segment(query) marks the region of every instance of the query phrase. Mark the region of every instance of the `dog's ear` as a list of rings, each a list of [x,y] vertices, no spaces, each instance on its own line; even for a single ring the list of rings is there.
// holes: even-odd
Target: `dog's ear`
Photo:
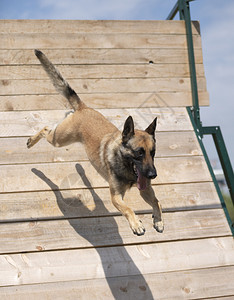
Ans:
[[[147,133],[153,136],[155,136],[155,131],[157,123],[157,116],[154,120],[145,130]]]
[[[134,131],[134,125],[133,120],[131,116],[129,116],[126,120],[124,126],[124,128],[122,134],[122,141],[124,144],[128,142],[134,135],[135,134]]]

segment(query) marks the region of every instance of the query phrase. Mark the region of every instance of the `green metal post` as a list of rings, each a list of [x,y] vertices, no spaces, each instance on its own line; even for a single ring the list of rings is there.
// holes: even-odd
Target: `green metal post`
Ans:
[[[212,134],[213,139],[216,147],[220,162],[223,170],[227,185],[229,189],[230,195],[234,206],[234,175],[232,167],[227,150],[225,144],[220,127],[218,126],[212,126],[210,127],[203,127],[203,134],[206,135]]]
[[[209,170],[213,181],[217,192],[222,205],[224,211],[233,236],[234,236],[234,225],[232,222],[231,218],[227,209],[226,205],[219,187],[218,183],[214,174],[213,169],[212,167],[206,151],[203,143],[201,138],[199,134],[199,132],[192,114],[191,108],[189,107],[187,107],[188,115],[189,113],[190,119],[192,124],[202,151],[207,164]]]
[[[197,83],[195,61],[193,42],[191,20],[189,2],[195,0],[178,0],[170,13],[167,18],[167,20],[172,20],[179,11],[180,20],[184,20],[186,29],[187,41],[188,54],[190,70],[191,87],[192,95],[193,107],[187,107],[188,112],[196,134],[201,147],[209,169],[217,190],[217,191],[225,212],[233,234],[234,234],[234,229],[231,225],[231,221],[220,190],[212,168],[210,163],[202,141],[203,134],[212,134],[214,141],[219,157],[230,193],[231,198],[234,206],[234,178],[233,171],[223,137],[221,132],[220,127],[203,127],[201,121],[200,116],[200,112],[198,92]]]
[[[178,11],[178,2],[176,2],[176,3],[166,19],[167,20],[173,20]]]
[[[199,101],[197,83],[195,60],[193,41],[192,30],[190,11],[189,2],[188,0],[178,0],[178,6],[180,17],[180,19],[185,21],[187,40],[188,54],[190,70],[190,74],[191,88],[193,105],[193,109],[192,113],[197,127],[199,131],[201,136],[202,136],[202,126],[200,118],[200,112]]]

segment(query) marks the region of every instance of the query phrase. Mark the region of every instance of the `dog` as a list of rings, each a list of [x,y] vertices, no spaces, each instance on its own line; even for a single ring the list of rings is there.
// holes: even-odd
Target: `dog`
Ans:
[[[60,123],[53,129],[46,127],[33,136],[28,139],[26,147],[30,148],[36,144],[41,138],[46,138],[47,141],[55,147],[62,147],[77,142],[83,143],[88,157],[91,163],[94,167],[109,184],[111,199],[113,204],[127,219],[134,234],[141,235],[145,234],[145,229],[141,221],[135,214],[132,209],[127,206],[124,201],[124,196],[126,191],[136,184],[140,192],[141,197],[153,208],[153,226],[159,232],[163,232],[164,226],[162,218],[162,213],[161,206],[155,195],[151,184],[151,180],[157,177],[157,173],[154,165],[155,147],[155,134],[157,118],[143,131],[135,129],[133,120],[131,116],[127,117],[121,132],[101,114],[95,110],[87,106],[65,80],[60,73],[44,54],[39,50],[35,50],[35,54],[54,85],[55,89],[67,99],[74,110],[74,113],[70,114]]]

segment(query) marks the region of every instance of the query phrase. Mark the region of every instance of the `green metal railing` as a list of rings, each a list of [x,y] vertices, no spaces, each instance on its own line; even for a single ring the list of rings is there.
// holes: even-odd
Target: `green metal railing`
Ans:
[[[234,176],[232,167],[225,144],[221,131],[220,126],[203,127],[200,117],[200,112],[196,72],[196,67],[195,62],[193,42],[192,31],[192,26],[190,12],[189,2],[193,1],[195,0],[178,0],[168,16],[166,20],[172,20],[176,15],[179,11],[180,20],[184,20],[186,29],[188,54],[190,71],[192,99],[193,106],[187,108],[195,131],[197,135],[200,144],[205,158],[210,171],[222,204],[225,206],[223,198],[221,193],[216,179],[213,172],[209,159],[207,155],[203,144],[202,139],[204,135],[212,135],[224,174],[227,185],[229,190],[233,205],[234,205]],[[230,218],[225,207],[225,212],[230,225]],[[232,231],[234,234],[234,229],[232,226]]]
[[[191,19],[190,14],[189,1],[183,0],[179,0],[174,7],[168,18],[174,17],[179,10],[180,20],[185,20],[186,31],[187,37],[187,42],[188,54],[190,69],[190,74],[191,82],[192,90],[191,88],[192,93],[193,107],[193,114],[195,122],[200,132],[202,132],[201,128],[202,126],[200,119],[200,112],[198,96],[197,80],[196,73],[195,62],[194,51],[192,33]]]

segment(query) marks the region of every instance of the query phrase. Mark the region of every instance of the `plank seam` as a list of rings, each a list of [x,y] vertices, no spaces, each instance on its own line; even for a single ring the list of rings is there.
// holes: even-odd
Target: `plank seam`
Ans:
[[[24,135],[26,136],[21,135],[11,136],[6,136],[0,135],[0,139],[6,139],[13,138],[11,139],[20,138],[28,138],[31,136],[29,135]],[[193,130],[189,131],[191,130],[178,130],[170,131],[164,130],[166,131],[159,130],[161,131],[157,131],[156,136],[158,132],[163,133],[169,133],[173,132],[177,133],[194,132]],[[17,112],[15,111],[6,111],[6,113],[12,113]],[[30,110],[29,111],[16,111],[18,112],[29,112]],[[202,155],[193,155],[196,156],[204,156]],[[64,112],[68,111],[70,110],[64,110]],[[129,109],[132,109],[132,107],[129,107]],[[33,112],[36,111],[37,111],[37,110],[33,110]],[[188,154],[188,157],[191,157],[191,155],[189,156]],[[42,110],[38,110],[38,111],[39,112]],[[52,111],[54,110],[49,110]],[[177,156],[180,157],[182,156]],[[179,106],[178,108],[180,108]],[[126,109],[128,109],[127,107]],[[184,157],[186,157],[185,155]],[[123,123],[124,125],[124,122]]]
[[[115,62],[113,59],[113,62],[88,62],[87,58],[87,62],[77,63],[78,62],[71,63],[73,62],[61,63],[54,63],[55,66],[84,66],[82,67],[89,66],[96,66],[105,65],[103,66],[110,65],[120,65],[120,66],[124,65],[128,66],[129,65],[141,65],[146,66],[152,64],[145,58],[150,58],[151,56],[150,55],[146,57],[141,59],[145,59],[145,61],[137,61],[137,59],[136,58],[134,62]],[[31,67],[40,67],[39,63],[32,62],[28,62],[22,63],[24,62],[20,63],[3,63],[5,64],[0,63],[1,68],[2,67],[20,67],[24,66]],[[170,62],[164,61],[153,61],[152,65],[179,65],[186,66],[189,64],[186,62],[173,62],[175,61]],[[202,66],[204,65],[202,61],[201,62],[197,62],[196,65]],[[141,50],[145,50],[143,49],[141,48]],[[0,51],[1,53],[1,48]]]
[[[157,130],[156,133],[157,136],[157,133],[182,133],[180,134],[185,133],[194,133],[194,131],[192,128],[191,130],[188,129],[184,130],[175,130],[161,131]],[[26,137],[30,137],[29,135],[27,136],[8,136],[10,137],[5,136],[1,136],[0,139],[0,140],[3,139],[13,139],[20,138],[25,139]],[[7,111],[6,113],[12,112],[13,113],[12,111]],[[18,111],[21,112],[29,112],[27,111]],[[54,111],[52,110],[54,109],[50,110],[50,111]],[[65,111],[68,109],[64,110]],[[33,111],[35,111],[34,109]],[[39,111],[41,111],[40,109]],[[45,111],[47,111],[46,109]],[[4,113],[3,111],[2,113]],[[194,136],[195,138],[195,135]]]
[[[48,222],[76,220],[86,219],[105,218],[119,217],[123,217],[124,216],[120,213],[116,212],[117,213],[113,212],[112,213],[98,216],[98,215],[94,216],[74,217],[64,217],[66,216],[50,217],[32,218],[5,220],[4,221],[0,220],[0,225],[3,224],[13,224],[22,223],[39,222],[44,223]],[[197,207],[188,207],[180,209],[174,208],[170,209],[162,209],[162,212],[165,214],[181,213],[188,212],[193,212],[210,210],[214,210],[214,211],[218,210],[222,211],[222,206],[217,204],[215,205],[211,205],[202,207],[201,205],[196,208]],[[147,209],[149,210],[136,210],[134,211],[136,215],[140,216],[141,215],[152,215],[152,209]]]
[[[176,75],[164,77],[165,76],[161,76],[157,75],[159,76],[131,76],[123,77],[125,76],[113,77],[70,77],[66,77],[66,80],[106,80],[133,79],[139,79],[143,80],[148,79],[169,79],[173,78],[182,79],[187,79],[191,77],[188,75],[178,76]],[[4,78],[5,80],[12,81],[32,81],[30,80],[38,81],[40,83],[39,81],[43,82],[52,82],[50,81],[49,81],[47,76],[44,76],[44,80],[42,77],[36,79],[26,78]],[[198,75],[197,78],[201,79],[205,79],[207,77],[200,75]],[[130,92],[128,93],[132,93],[134,92]],[[139,92],[135,92],[133,93],[137,93]]]
[[[59,161],[43,162],[42,161],[31,163],[30,161],[29,163],[25,162],[21,163],[16,162],[12,163],[0,163],[0,166],[13,166],[28,165],[32,165],[36,164],[37,165],[48,164],[66,163],[70,163],[89,162],[89,159],[78,159],[78,160],[74,158],[74,160]],[[196,157],[203,157],[203,155],[202,154],[198,155],[194,155],[190,154],[192,155],[178,155],[172,156],[174,155],[162,156],[156,156],[155,159],[159,159],[170,158],[174,159],[178,158],[187,157],[191,158]],[[1,136],[0,138],[1,140]]]
[[[56,283],[67,283],[71,282],[72,283],[86,281],[90,281],[96,280],[95,278],[93,279],[79,279],[68,281],[41,282],[37,283],[30,283],[10,285],[3,285],[0,287],[5,288],[15,287],[26,286],[35,286],[48,285]],[[165,275],[169,273],[173,274],[174,273],[192,271],[207,270],[224,269],[233,268],[234,266],[234,265],[225,265],[227,266],[223,266],[203,267],[195,269],[196,268],[194,268],[182,270],[176,270],[162,271],[155,273],[148,273],[151,274],[165,274]],[[115,278],[126,278],[126,275],[118,275],[120,276],[115,276]],[[135,274],[137,275],[129,275],[132,277],[136,277],[139,275]],[[213,298],[209,298],[206,297],[201,299],[211,299]],[[226,297],[229,297],[229,295],[225,296],[223,296],[224,300]],[[141,275],[145,275],[149,275],[146,273],[145,273]],[[100,279],[102,278],[97,278],[97,280]],[[213,299],[216,299],[214,296]],[[195,298],[198,299],[200,298]]]
[[[40,47],[40,49],[42,49],[45,51],[59,50],[60,51],[77,50],[87,50],[85,51],[92,50],[112,50],[110,49],[119,50],[142,50],[165,50],[187,50],[187,46],[183,46],[185,47],[161,47],[155,48],[157,47],[145,48],[146,47],[138,48],[107,48],[103,47],[93,48],[92,47],[88,48],[77,48],[79,47],[71,48],[48,48]],[[8,51],[17,50],[21,51],[24,50],[33,51],[36,49],[34,48],[0,48],[0,52],[3,51]],[[193,50],[197,51],[198,50],[202,50],[202,47],[197,47]],[[7,33],[6,35],[8,35]]]
[[[78,250],[99,249],[107,248],[126,247],[145,245],[164,244],[173,242],[174,243],[184,242],[188,241],[189,243],[190,241],[207,240],[221,238],[227,238],[232,237],[232,234],[225,234],[227,235],[222,235],[210,236],[194,238],[185,238],[170,240],[151,242],[138,242],[126,243],[111,245],[92,246],[78,247],[63,248],[57,249],[38,250],[34,250],[15,252],[6,252],[0,253],[0,256],[9,255],[24,254],[38,253],[57,252],[66,251],[74,250],[72,251]],[[146,274],[153,274],[151,273],[143,273]]]
[[[166,183],[162,183],[152,184],[152,186],[156,186],[173,185],[177,185],[190,184],[207,183],[213,183],[213,181],[211,180],[206,180],[202,181],[196,181],[190,182],[192,181],[184,182],[180,182]],[[53,191],[50,189],[47,189],[43,190],[36,190],[24,191],[0,192],[1,195],[7,194],[24,193],[29,193],[33,192],[37,193],[40,192],[44,192]],[[57,189],[60,191],[79,190],[86,190],[91,188],[85,187],[79,187],[81,188],[63,189]],[[109,185],[104,186],[94,187],[91,189],[98,189],[109,188]]]

